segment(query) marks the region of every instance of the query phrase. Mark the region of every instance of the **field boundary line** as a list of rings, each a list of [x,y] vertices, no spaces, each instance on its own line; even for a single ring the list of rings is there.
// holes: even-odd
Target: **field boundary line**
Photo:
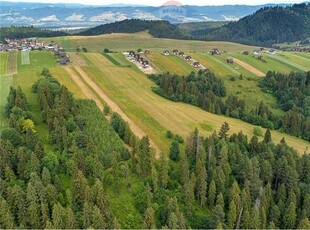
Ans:
[[[106,95],[103,91],[88,75],[81,67],[77,66],[74,67],[80,75],[89,86],[90,87],[94,89],[100,97],[111,109],[113,111],[119,114],[126,123],[127,121],[133,133],[140,139],[146,135],[143,130],[134,123],[119,107],[115,102]],[[150,145],[155,149],[156,153],[156,157],[159,157],[160,151],[160,150],[154,142],[150,139]]]

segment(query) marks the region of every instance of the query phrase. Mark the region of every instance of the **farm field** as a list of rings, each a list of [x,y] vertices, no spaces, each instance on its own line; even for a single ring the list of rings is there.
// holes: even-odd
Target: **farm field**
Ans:
[[[223,122],[226,121],[230,124],[230,133],[242,131],[249,136],[253,136],[253,130],[254,126],[236,119],[215,115],[202,110],[194,106],[182,103],[175,103],[158,96],[150,90],[154,85],[143,73],[137,74],[136,72],[125,67],[116,67],[103,56],[100,54],[92,54],[88,53],[83,55],[97,67],[81,67],[88,75],[109,97],[113,99],[124,112],[145,131],[158,146],[166,150],[164,146],[168,144],[164,135],[166,130],[170,130],[185,137],[195,128],[199,128],[204,135],[209,135],[215,130],[219,130]],[[309,143],[282,133],[273,131],[272,135],[274,142],[279,142],[284,137],[289,145],[294,146],[300,153],[304,152]]]
[[[30,51],[24,51],[22,52],[21,53],[21,64],[24,65],[29,65],[30,63]]]
[[[288,65],[287,64],[287,63],[280,62],[271,57],[271,55],[265,54],[264,57],[266,61],[266,62],[261,61],[259,60],[255,57],[251,55],[245,55],[238,53],[233,53],[235,54],[231,54],[231,56],[239,59],[249,64],[259,70],[265,73],[267,73],[272,67],[272,70],[279,72],[286,73],[288,73],[292,71],[301,71],[300,69],[294,66]]]
[[[145,32],[138,32],[140,33],[126,34],[110,34],[95,36],[75,36],[61,37],[45,38],[44,41],[47,42],[54,41],[63,46],[69,51],[75,51],[76,47],[82,46],[87,48],[90,52],[102,52],[104,48],[109,48],[110,50],[117,51],[135,50],[139,48],[144,49],[149,49],[152,51],[161,52],[166,49],[170,50],[175,49],[181,50],[185,52],[196,50],[207,52],[214,48],[219,48],[228,52],[236,52],[242,50],[254,50],[256,47],[243,45],[235,43],[225,42],[207,42],[203,41],[183,40],[165,39],[152,37],[149,33]]]
[[[301,56],[294,53],[284,52],[286,53],[279,53],[275,56],[280,57],[281,57],[289,61],[297,64],[301,67],[305,68],[305,70],[310,70],[310,55],[306,56]]]
[[[10,87],[13,86],[13,76],[11,75],[4,75],[6,76],[1,75],[0,78],[0,129],[6,127],[7,125],[7,123],[5,115],[5,107],[7,102],[7,98],[9,94]]]
[[[16,74],[17,72],[17,53],[15,52],[9,52],[8,54],[7,63],[6,74]]]
[[[7,72],[7,65],[8,53],[1,52],[0,55],[0,75],[5,75]]]
[[[252,106],[256,106],[261,101],[263,101],[270,105],[274,112],[281,113],[276,103],[276,99],[271,95],[263,92],[261,90],[258,86],[259,77],[240,66],[235,63],[233,64],[227,64],[225,59],[231,56],[227,54],[215,57],[209,54],[201,53],[193,53],[192,56],[201,63],[206,66],[218,76],[222,78],[225,84],[228,94],[232,94],[237,96],[245,100],[248,105]],[[240,74],[244,75],[242,79],[240,79]]]
[[[156,53],[152,52],[153,53],[148,54],[147,57],[150,61],[152,66],[159,72],[165,72],[170,71],[168,72],[180,75],[187,75],[193,71],[195,71],[195,69],[190,65],[192,64],[188,63],[180,57],[172,54],[168,56],[164,56],[164,55],[160,53]]]

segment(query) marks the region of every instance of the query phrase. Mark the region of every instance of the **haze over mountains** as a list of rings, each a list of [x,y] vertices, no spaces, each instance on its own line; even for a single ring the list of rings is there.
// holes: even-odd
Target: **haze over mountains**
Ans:
[[[208,6],[186,6],[182,7],[183,11],[182,15],[178,15],[174,17],[162,17],[161,12],[160,14],[161,7],[142,6],[122,4],[115,4],[107,6],[90,6],[78,4],[67,4],[61,3],[57,4],[39,3],[26,3],[1,1],[0,14],[1,26],[12,26],[10,25],[23,26],[32,25],[47,28],[90,27],[122,20],[136,18],[150,20],[159,20],[164,19],[174,23],[209,21],[232,21],[237,20],[245,16],[253,13],[259,9],[267,6],[271,6],[274,4],[252,6],[242,5]]]

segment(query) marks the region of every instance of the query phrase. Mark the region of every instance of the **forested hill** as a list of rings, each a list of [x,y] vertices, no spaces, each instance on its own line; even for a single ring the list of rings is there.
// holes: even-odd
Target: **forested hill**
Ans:
[[[36,28],[32,26],[28,27],[18,27],[12,26],[10,27],[4,27],[0,28],[0,39],[2,42],[4,38],[17,39],[33,37],[50,37],[63,36],[67,35],[65,32],[48,30]]]
[[[298,4],[288,7],[266,7],[259,10],[253,14],[245,17],[236,22],[232,22],[219,28],[217,28],[206,34],[201,36],[200,39],[213,40],[219,40],[232,41],[246,44],[259,45],[271,45],[276,43],[291,42],[304,39],[310,36],[310,3],[304,3],[302,4]]]
[[[131,19],[122,21],[108,24],[101,25],[85,31],[78,34],[81,35],[96,35],[112,33],[134,33],[143,31],[148,30],[150,34],[155,37],[162,38],[169,38],[186,39],[190,37],[175,25],[172,24],[167,21],[155,21],[147,20]]]

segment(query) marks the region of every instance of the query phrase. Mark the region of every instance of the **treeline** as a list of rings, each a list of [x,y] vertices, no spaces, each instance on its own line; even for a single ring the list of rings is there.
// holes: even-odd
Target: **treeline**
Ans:
[[[36,28],[32,26],[26,27],[20,27],[13,26],[9,27],[1,27],[0,30],[0,41],[4,41],[5,38],[14,39],[30,38],[35,37],[48,37],[65,36],[67,35],[65,32],[42,29]]]
[[[270,46],[277,43],[290,42],[307,39],[310,35],[310,3],[302,3],[284,7],[279,6],[273,7],[266,7],[259,10],[253,14],[245,17],[236,22],[232,22],[219,28],[214,29],[203,35],[195,38],[207,40],[216,40],[231,41],[246,44],[266,46]]]
[[[261,101],[256,108],[247,108],[244,100],[230,94],[225,101],[224,97],[226,96],[226,88],[223,82],[220,78],[216,77],[214,73],[210,72],[201,71],[196,74],[193,72],[187,76],[180,76],[167,73],[156,75],[150,75],[149,78],[155,82],[159,86],[152,89],[154,92],[168,99],[192,104],[212,113],[229,116],[235,118],[241,119],[250,123],[272,129],[278,129],[280,126],[278,117],[272,113],[267,105]]]
[[[260,85],[264,91],[273,94],[277,98],[277,102],[280,107],[287,113],[282,117],[280,126],[286,133],[303,138],[304,139],[310,141],[310,72],[299,72],[301,73],[292,72],[289,74],[283,74],[269,71],[266,76],[266,78],[261,79]]]
[[[122,21],[101,25],[79,33],[78,35],[83,35],[88,36],[104,34],[115,33],[134,33],[148,30],[151,35],[158,38],[166,38],[183,39],[187,39],[190,37],[175,25],[172,24],[167,21],[156,20],[156,21],[149,20],[131,19],[127,19]]]

